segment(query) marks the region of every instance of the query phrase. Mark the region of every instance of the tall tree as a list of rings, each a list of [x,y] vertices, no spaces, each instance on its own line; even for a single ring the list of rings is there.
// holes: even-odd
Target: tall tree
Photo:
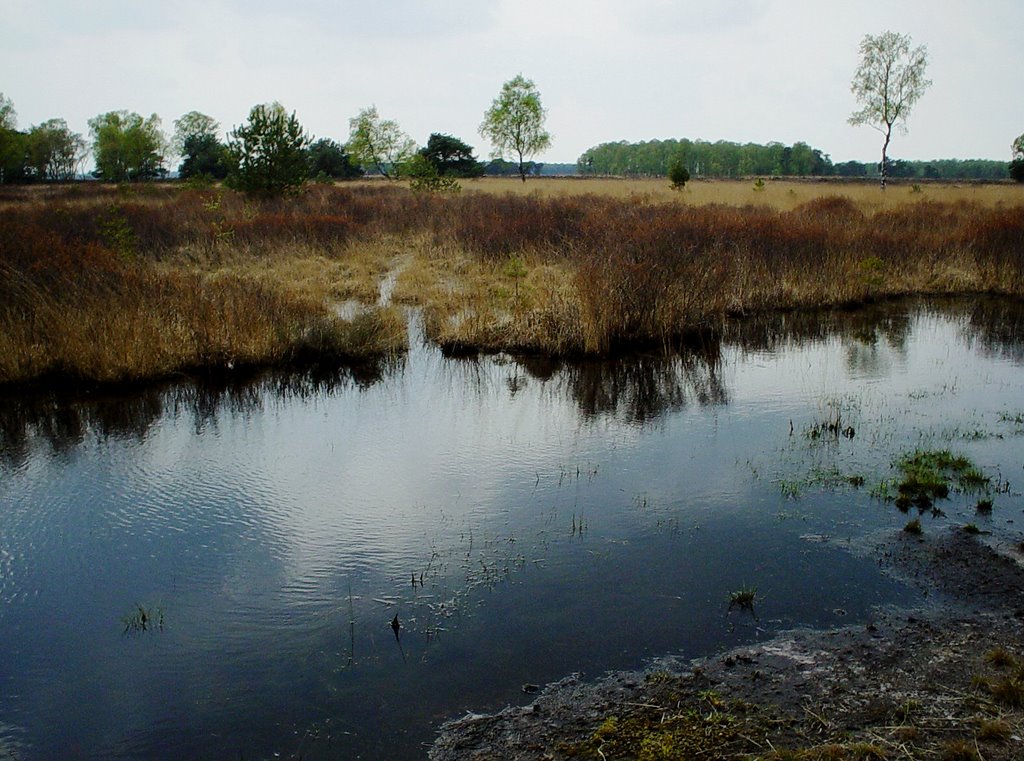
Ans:
[[[503,84],[499,94],[485,114],[479,129],[481,135],[490,141],[494,149],[493,158],[502,158],[507,153],[515,154],[518,158],[520,179],[525,183],[527,174],[525,166],[526,157],[542,151],[550,146],[553,137],[543,128],[547,113],[541,103],[540,94],[533,82],[520,74]]]
[[[279,102],[254,106],[251,110],[248,122],[235,128],[231,134],[228,145],[233,165],[228,177],[229,186],[249,193],[265,195],[279,195],[295,190],[303,184],[308,176],[307,149],[310,139],[292,112],[290,116]]]
[[[906,133],[906,122],[914,105],[932,83],[926,77],[928,59],[927,48],[923,45],[911,49],[911,36],[887,31],[877,36],[865,35],[860,45],[861,60],[851,84],[851,90],[861,108],[848,119],[851,125],[867,125],[879,131],[884,137],[880,167],[882,190],[886,187],[887,153],[894,126]]]
[[[396,121],[381,119],[375,106],[361,110],[358,115],[350,120],[350,135],[347,149],[353,160],[365,169],[373,169],[382,175],[394,180],[401,174],[403,167],[416,153],[416,144],[407,134],[403,132]]]
[[[67,181],[74,178],[86,151],[86,142],[80,134],[72,132],[64,119],[52,119],[32,127],[28,134],[28,165],[34,177],[40,180]]]
[[[205,178],[211,180],[220,180],[226,178],[231,166],[231,159],[227,146],[219,141],[214,134],[194,134],[186,136],[181,151],[182,161],[178,169],[180,179]]]
[[[117,182],[153,179],[167,173],[164,166],[167,144],[162,131],[160,118],[155,114],[146,119],[136,113],[122,110],[99,115],[88,121],[92,136],[96,167],[94,174],[100,179]]]
[[[6,183],[24,180],[26,175],[27,135],[16,130],[17,118],[13,103],[9,98],[0,93],[0,183]]]
[[[450,135],[438,133],[431,133],[426,146],[420,150],[419,154],[433,166],[439,176],[470,177],[477,177],[483,173],[484,167],[473,155],[473,148],[461,140]]]
[[[335,179],[343,179],[361,176],[364,172],[357,166],[353,165],[348,154],[343,146],[329,138],[322,138],[312,144],[308,149],[309,174],[311,178],[325,177]]]
[[[185,142],[191,137],[203,137],[210,136],[216,139],[221,125],[212,117],[197,111],[191,111],[174,120],[174,131],[171,141],[171,149],[174,154],[181,157],[185,157]]]
[[[0,129],[12,130],[16,129],[17,116],[14,108],[13,101],[0,92]]]
[[[1015,180],[1019,182],[1024,182],[1024,133],[1015,139],[1011,147],[1013,157],[1009,168],[1010,176]]]

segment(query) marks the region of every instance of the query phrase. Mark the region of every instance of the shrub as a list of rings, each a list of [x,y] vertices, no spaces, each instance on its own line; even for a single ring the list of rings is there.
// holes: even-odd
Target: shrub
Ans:
[[[673,189],[678,190],[683,188],[690,179],[690,173],[682,161],[677,159],[673,161],[669,168],[668,176]]]

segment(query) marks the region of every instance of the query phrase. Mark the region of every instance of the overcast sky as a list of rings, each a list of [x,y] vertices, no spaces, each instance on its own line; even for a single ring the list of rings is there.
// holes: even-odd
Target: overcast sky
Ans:
[[[477,132],[482,116],[504,82],[520,72],[534,81],[541,93],[554,143],[539,160],[574,162],[586,148],[608,141],[683,138],[764,143],[806,141],[835,160],[878,160],[881,139],[873,129],[846,124],[855,104],[849,89],[862,36],[892,29],[928,46],[933,85],[911,114],[908,134],[895,136],[889,156],[906,159],[975,158],[1010,160],[1010,142],[1024,131],[1020,76],[1024,68],[1024,0],[477,0],[0,0],[0,91],[14,102],[20,129],[57,116],[85,135],[89,117],[118,108],[161,116],[168,134],[179,115],[195,109],[217,118],[225,131],[245,120],[251,105],[278,100],[315,136],[347,140],[349,119],[365,106],[376,105],[382,117],[395,119],[421,145],[433,131],[451,133],[474,145],[482,158],[491,150]]]

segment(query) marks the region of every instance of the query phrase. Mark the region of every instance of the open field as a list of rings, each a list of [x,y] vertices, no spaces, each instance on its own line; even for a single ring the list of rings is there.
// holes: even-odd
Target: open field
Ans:
[[[309,187],[299,197],[259,201],[218,188],[190,189],[166,184],[122,188],[94,185],[9,189],[0,195],[0,385],[46,378],[119,381],[227,366],[288,363],[315,358],[365,358],[402,350],[406,339],[399,304],[423,307],[428,337],[452,349],[515,350],[552,354],[604,354],[641,345],[673,346],[691,333],[715,329],[726,314],[856,303],[909,293],[996,293],[1024,296],[1024,185],[892,186],[884,193],[870,183],[768,182],[758,191],[748,182],[696,182],[676,193],[662,180],[585,180],[564,178],[529,181],[490,179],[467,182],[459,195],[430,195],[380,181]]]
[[[865,212],[894,207],[909,202],[965,202],[977,203],[987,207],[1024,204],[1024,184],[966,182],[960,183],[930,182],[890,179],[888,190],[881,192],[876,181],[846,180],[840,178],[782,179],[764,178],[764,190],[755,190],[756,177],[733,180],[691,180],[683,190],[674,192],[665,178],[622,178],[544,177],[530,180],[525,184],[515,178],[489,178],[462,182],[464,191],[555,197],[570,195],[592,194],[624,199],[643,198],[656,202],[681,202],[689,204],[765,205],[779,210],[790,210],[824,195],[848,198]]]

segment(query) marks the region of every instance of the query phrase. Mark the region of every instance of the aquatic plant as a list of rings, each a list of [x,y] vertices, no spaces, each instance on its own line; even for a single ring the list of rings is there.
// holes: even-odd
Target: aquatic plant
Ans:
[[[133,610],[123,616],[121,620],[124,628],[123,634],[137,634],[148,631],[162,631],[164,627],[164,614],[162,609],[158,607],[148,607],[137,603]]]
[[[913,535],[921,535],[923,532],[922,525],[920,519],[914,519],[905,524],[903,532]]]
[[[730,608],[736,606],[745,610],[753,610],[754,603],[756,598],[757,592],[756,588],[748,587],[731,592],[729,595]]]
[[[912,505],[922,510],[933,508],[934,500],[949,498],[951,485],[963,493],[986,489],[991,481],[967,457],[955,455],[948,450],[930,450],[918,449],[898,458],[893,465],[902,473],[902,478],[895,485],[895,496],[892,482],[883,482],[873,492],[873,496],[894,502],[904,512]]]

